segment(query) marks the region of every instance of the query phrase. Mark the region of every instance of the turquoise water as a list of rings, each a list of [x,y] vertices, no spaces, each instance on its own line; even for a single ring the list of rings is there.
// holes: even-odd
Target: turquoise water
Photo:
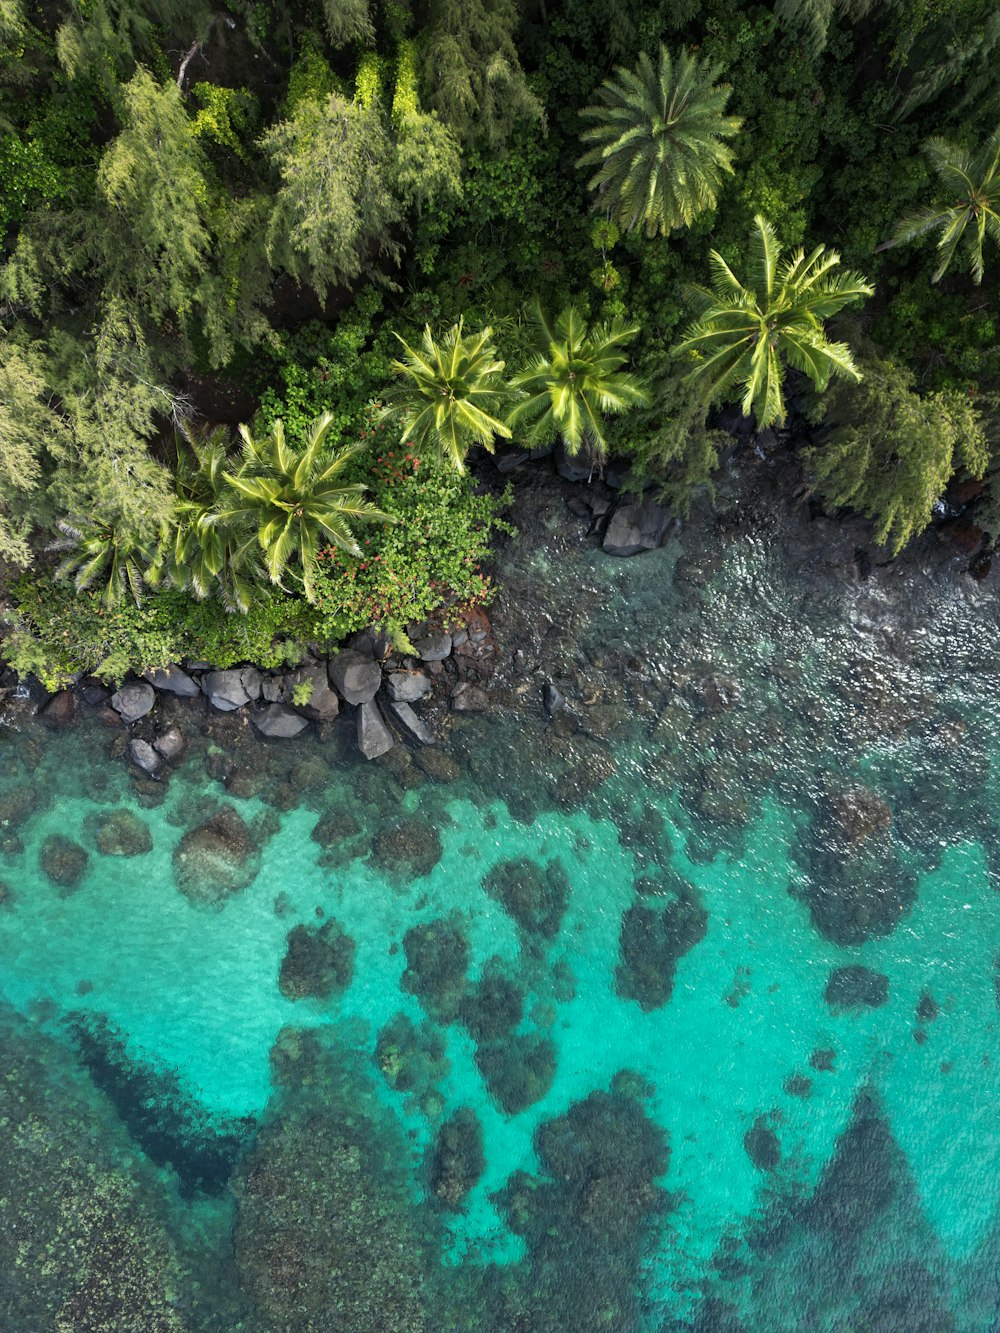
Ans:
[[[611,562],[574,539],[526,543],[507,557],[500,651],[525,643],[529,662],[497,674],[493,714],[449,726],[435,778],[406,753],[365,767],[341,737],[260,746],[230,719],[182,717],[191,751],[164,787],[136,785],[109,752],[116,737],[91,717],[62,732],[11,716],[3,740],[0,954],[6,1034],[0,1112],[4,1120],[0,1304],[3,1329],[283,1329],[988,1330],[998,1325],[998,984],[1000,924],[992,875],[997,840],[997,611],[987,592],[911,567],[906,596],[887,582],[859,585],[797,557],[791,538],[695,533],[640,561]],[[236,810],[252,848],[241,888],[212,903],[182,890],[181,840],[220,809]],[[100,853],[97,816],[126,808],[150,831],[152,848],[130,857]],[[283,959],[296,926],[300,941],[340,940],[338,962],[296,983]],[[87,850],[87,867],[74,887],[54,883],[38,859],[54,834]],[[873,828],[842,825],[844,792],[879,800]],[[548,723],[538,703],[541,678],[556,677],[571,708]],[[839,993],[830,974],[865,967]],[[538,520],[555,530],[556,498]]]

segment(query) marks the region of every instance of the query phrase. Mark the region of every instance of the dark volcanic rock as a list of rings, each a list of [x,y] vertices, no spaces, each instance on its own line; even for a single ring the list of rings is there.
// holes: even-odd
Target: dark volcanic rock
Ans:
[[[353,974],[355,944],[332,917],[318,928],[299,924],[288,933],[286,954],[282,962],[279,977],[279,987],[286,998],[293,1000],[308,998],[325,999],[349,987]]]
[[[880,1007],[887,1003],[889,982],[886,976],[859,965],[834,968],[824,992],[824,999],[831,1008],[838,1009],[858,1010],[867,1007]]]
[[[137,815],[126,809],[101,814],[97,819],[96,838],[98,849],[103,855],[121,857],[133,857],[147,853],[153,849],[152,837],[148,827]]]
[[[131,724],[149,713],[155,704],[155,692],[152,686],[145,682],[131,682],[120,687],[112,696],[110,702],[111,706],[121,717],[126,724]]]
[[[251,713],[251,720],[260,734],[271,739],[290,739],[299,735],[308,725],[308,720],[300,714],[280,703],[269,703]]]
[[[651,499],[646,499],[640,502],[620,505],[612,515],[603,540],[603,549],[608,554],[626,557],[654,549],[660,545],[670,525],[671,517],[666,509]]]
[[[228,896],[247,887],[256,875],[253,840],[249,828],[231,806],[224,806],[218,813],[184,834],[173,855],[174,874],[179,890],[196,905],[220,907]]]
[[[359,749],[366,759],[372,760],[378,758],[392,749],[395,743],[391,732],[386,724],[376,701],[372,699],[361,704],[357,714],[357,736]]]
[[[169,762],[174,763],[180,760],[186,751],[187,745],[185,738],[176,726],[172,726],[154,740],[153,747],[159,755]]]
[[[444,632],[435,632],[415,640],[413,645],[417,650],[423,662],[435,662],[444,660],[451,654],[453,645],[452,635]]]
[[[51,728],[57,729],[70,725],[75,720],[76,704],[72,690],[62,690],[55,694],[44,707],[41,711],[40,715],[44,723]]]
[[[89,858],[84,848],[63,835],[57,834],[48,837],[43,844],[39,856],[39,861],[42,868],[51,881],[62,888],[72,891],[78,888],[86,872]]]
[[[389,716],[397,723],[405,735],[423,745],[434,745],[436,741],[433,734],[425,723],[408,703],[387,700],[385,706]]]
[[[330,685],[327,667],[322,664],[317,663],[300,667],[287,677],[285,688],[286,701],[291,702],[294,698],[294,690],[299,689],[309,694],[308,698],[301,708],[307,717],[315,721],[330,722],[338,716],[340,704],[338,696]]]
[[[394,701],[406,703],[414,703],[426,695],[431,689],[431,682],[428,676],[418,671],[397,670],[389,674],[386,680],[386,688],[389,698]]]
[[[174,665],[144,673],[145,680],[156,689],[183,698],[195,698],[201,693],[199,684],[179,666]]]
[[[331,657],[328,666],[329,680],[341,697],[349,704],[361,705],[373,700],[380,687],[382,679],[381,667],[371,656],[355,649],[345,649]]]
[[[485,713],[489,706],[489,698],[485,691],[479,686],[464,681],[455,686],[451,694],[451,707],[455,712],[474,713]]]
[[[161,757],[149,742],[140,738],[134,738],[129,742],[128,753],[129,760],[146,774],[155,775],[161,766]]]

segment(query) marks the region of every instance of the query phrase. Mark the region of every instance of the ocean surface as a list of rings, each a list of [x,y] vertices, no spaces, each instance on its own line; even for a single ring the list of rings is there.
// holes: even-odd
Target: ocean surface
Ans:
[[[352,752],[349,720],[292,742],[262,743],[236,718],[162,706],[188,737],[187,755],[163,783],[136,780],[120,757],[121,736],[93,709],[58,729],[9,709],[0,741],[0,1327],[7,1333],[90,1330],[614,1332],[978,1333],[1000,1328],[1000,832],[1000,626],[991,589],[917,557],[885,571],[824,548],[798,521],[743,514],[738,497],[639,560],[613,560],[568,523],[558,490],[537,496],[525,536],[501,557],[491,712],[461,720],[429,707],[441,744],[366,764]],[[541,705],[547,680],[567,701],[551,719]]]

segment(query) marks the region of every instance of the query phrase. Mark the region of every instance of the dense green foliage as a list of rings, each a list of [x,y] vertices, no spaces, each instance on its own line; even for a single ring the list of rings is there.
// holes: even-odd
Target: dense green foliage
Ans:
[[[973,283],[980,286],[984,273],[983,245],[987,235],[995,242],[1000,240],[1000,130],[998,126],[978,152],[970,154],[960,146],[940,137],[931,138],[925,146],[927,157],[939,180],[940,201],[923,207],[901,221],[887,246],[913,240],[931,231],[941,232],[937,244],[940,259],[931,281],[938,282],[947,270],[962,243],[968,252]]]
[[[784,421],[786,413],[782,387],[784,362],[807,375],[817,390],[824,391],[832,375],[860,380],[847,344],[830,341],[823,324],[848,305],[872,294],[872,289],[858,273],[837,273],[840,255],[819,245],[808,255],[800,248],[784,261],[774,227],[758,215],[747,265],[748,281],[742,284],[717,251],[710,252],[712,288],[690,287],[691,301],[700,311],[678,346],[678,355],[695,362],[687,377],[701,386],[707,400],[725,400],[733,390],[741,390],[744,415],[753,412],[760,427]]]
[[[675,59],[663,45],[656,66],[644,51],[635,72],[621,68],[600,87],[597,103],[581,112],[583,118],[594,123],[581,134],[582,142],[594,145],[579,160],[579,164],[600,167],[588,185],[596,193],[595,207],[603,207],[627,231],[643,225],[647,236],[665,235],[677,227],[690,225],[699,214],[714,206],[726,173],[732,173],[732,153],[722,140],[733,136],[741,125],[739,118],[723,115],[731,87],[715,83],[721,70],[681,50]]]
[[[630,7],[615,0],[406,0],[377,6],[365,0],[236,0],[223,12],[201,0],[59,0],[0,6],[0,561],[13,620],[38,626],[57,602],[71,639],[106,661],[149,658],[148,625],[171,606],[178,652],[231,657],[223,639],[267,656],[252,621],[283,642],[319,613],[304,600],[306,568],[330,626],[357,618],[346,574],[335,592],[325,542],[271,562],[298,592],[262,591],[261,525],[231,505],[225,528],[215,519],[239,424],[266,441],[280,418],[295,452],[324,412],[323,461],[357,444],[370,404],[414,370],[423,329],[440,349],[458,328],[506,376],[476,429],[431,437],[400,407],[396,423],[419,466],[395,510],[372,451],[352,453],[349,481],[400,522],[370,532],[401,564],[423,525],[483,542],[450,517],[473,502],[470,484],[443,466],[510,428],[516,441],[629,454],[679,509],[712,477],[719,446],[698,380],[715,402],[740,396],[762,425],[780,419],[800,373],[819,386],[852,368],[836,309],[865,294],[866,365],[892,367],[890,440],[911,412],[926,425],[907,450],[833,429],[816,437],[808,468],[828,503],[859,506],[891,545],[923,527],[953,468],[979,469],[984,448],[991,456],[981,513],[996,512],[995,414],[984,412],[999,392],[995,191],[1000,19],[989,0],[679,0]],[[864,386],[833,380],[832,411],[857,430]],[[118,638],[93,634],[94,608],[109,592],[121,630]],[[713,351],[696,363],[676,354],[694,312],[697,345]],[[684,294],[710,274],[716,282],[693,313]],[[564,314],[539,335],[529,311],[539,309]],[[456,579],[465,563],[452,544],[440,559]],[[882,246],[928,230],[941,243]],[[413,558],[421,579],[442,581],[441,569]],[[435,601],[423,582],[409,596],[425,609]],[[950,259],[968,243],[972,274]],[[776,256],[762,286],[761,248]],[[23,662],[24,628],[8,653]],[[811,257],[781,263],[778,249]]]

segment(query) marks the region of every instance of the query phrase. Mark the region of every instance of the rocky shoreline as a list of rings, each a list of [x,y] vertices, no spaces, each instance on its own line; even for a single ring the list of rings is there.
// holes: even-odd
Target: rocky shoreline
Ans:
[[[565,607],[567,625],[556,627],[539,613],[534,596],[516,581],[501,585],[493,606],[408,626],[413,655],[396,652],[376,627],[361,633],[330,655],[311,645],[299,666],[269,672],[248,664],[219,671],[209,662],[183,662],[127,679],[115,690],[89,676],[52,696],[33,678],[20,682],[9,669],[0,673],[0,705],[14,723],[35,715],[48,727],[66,727],[82,712],[119,731],[111,753],[126,760],[138,778],[163,778],[187,753],[184,716],[203,727],[206,714],[233,714],[265,741],[290,742],[311,728],[323,740],[348,727],[358,753],[373,761],[399,746],[423,748],[443,742],[457,718],[498,709],[517,715],[530,712],[549,721],[565,707],[578,716],[604,697],[608,679],[630,674],[631,667],[614,660],[584,681],[562,650],[569,621],[579,620],[580,607]],[[829,518],[811,507],[787,432],[754,436],[741,418],[724,424],[735,441],[724,461],[716,501],[702,500],[686,527],[700,527],[721,546],[752,532],[764,533],[819,594],[826,587],[874,593],[890,631],[896,610],[912,613],[915,588],[945,576],[977,603],[996,603],[995,579],[981,541],[969,545],[968,532],[973,526],[955,507],[901,557],[892,561],[871,544],[870,525],[857,517]],[[601,473],[556,449],[529,454],[505,446],[479,467],[483,486],[490,487],[517,471],[513,518],[520,535],[510,540],[544,548],[599,547],[608,557],[633,557],[658,548],[686,528],[650,495],[627,492],[628,465],[610,462]],[[705,678],[720,697],[718,712],[737,702],[739,686],[708,666]],[[711,578],[711,557],[701,565],[683,559],[677,572],[697,584]]]

